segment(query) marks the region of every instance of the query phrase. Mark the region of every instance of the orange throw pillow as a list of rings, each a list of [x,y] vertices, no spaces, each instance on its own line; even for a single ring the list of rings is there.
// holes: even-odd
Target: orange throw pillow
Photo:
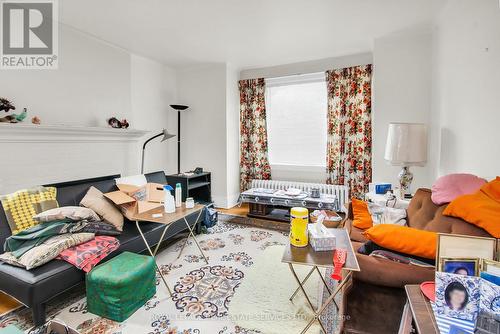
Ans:
[[[496,179],[482,186],[479,191],[473,194],[459,196],[448,205],[443,212],[444,215],[460,218],[485,230],[495,238],[500,238],[500,177],[497,177]]]
[[[435,259],[436,253],[437,233],[403,226],[388,224],[380,224],[369,229],[363,233],[365,237],[380,246],[388,249],[410,255],[413,255],[429,259]]]
[[[353,219],[352,223],[354,227],[361,229],[367,229],[373,226],[373,222],[366,202],[353,198],[352,199]]]

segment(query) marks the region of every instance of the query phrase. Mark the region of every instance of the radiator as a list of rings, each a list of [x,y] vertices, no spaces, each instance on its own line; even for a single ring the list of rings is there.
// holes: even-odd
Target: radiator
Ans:
[[[303,190],[301,191],[310,192],[312,188],[319,188],[320,192],[324,194],[336,195],[339,202],[339,205],[342,210],[345,210],[345,205],[349,200],[349,190],[347,186],[339,185],[334,185],[318,183],[295,182],[291,181],[265,180],[252,180],[251,184],[251,188],[261,188],[279,190],[285,190],[289,188],[297,188]]]

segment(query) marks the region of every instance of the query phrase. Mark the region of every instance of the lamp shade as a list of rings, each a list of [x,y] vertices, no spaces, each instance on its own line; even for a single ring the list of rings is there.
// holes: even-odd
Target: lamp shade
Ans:
[[[170,134],[167,130],[168,129],[163,129],[162,133],[163,137],[161,141],[162,142],[171,138],[175,137],[175,135],[174,134]]]
[[[384,157],[386,161],[393,165],[406,166],[424,166],[427,162],[427,127],[425,124],[415,123],[390,123],[388,133]]]

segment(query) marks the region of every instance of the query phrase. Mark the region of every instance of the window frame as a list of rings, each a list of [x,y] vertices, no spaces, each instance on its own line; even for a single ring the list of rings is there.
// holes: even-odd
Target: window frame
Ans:
[[[265,95],[267,100],[268,93],[267,89],[274,87],[293,85],[309,83],[313,83],[324,82],[326,86],[326,77],[325,72],[313,72],[315,73],[298,74],[281,77],[265,78],[265,84],[266,90]],[[321,165],[311,164],[310,165],[304,164],[273,163],[270,161],[271,170],[272,169],[279,171],[294,172],[305,173],[309,172],[316,173],[321,173],[326,171],[326,148],[325,150],[325,157],[324,161]],[[270,133],[269,121],[266,125],[268,134]],[[327,118],[325,114],[325,125],[327,122]],[[269,114],[269,110],[265,112]]]

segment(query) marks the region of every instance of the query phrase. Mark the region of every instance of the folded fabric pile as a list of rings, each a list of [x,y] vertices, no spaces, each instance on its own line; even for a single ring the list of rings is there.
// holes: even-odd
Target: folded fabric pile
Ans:
[[[36,187],[0,197],[12,234],[5,242],[4,247],[5,253],[0,254],[1,261],[30,270],[46,263],[57,257],[61,254],[61,258],[81,269],[86,271],[91,270],[93,266],[119,247],[118,239],[111,237],[99,237],[95,239],[95,235],[120,235],[123,225],[123,217],[119,211],[103,197],[98,189],[91,187],[82,201],[80,206],[73,206],[59,207],[56,198],[57,188]]]
[[[68,262],[72,264],[83,271],[88,272],[103,259],[115,250],[119,248],[120,243],[116,238],[108,236],[96,236],[93,240],[74,246],[62,251],[57,258]]]
[[[0,260],[15,266],[23,267],[28,270],[30,270],[40,266],[50,261],[58,256],[63,250],[75,245],[91,240],[96,236],[92,233],[77,233],[73,234],[69,233],[54,236],[42,242],[42,243],[26,252],[18,258],[11,252],[7,252],[0,255]]]

